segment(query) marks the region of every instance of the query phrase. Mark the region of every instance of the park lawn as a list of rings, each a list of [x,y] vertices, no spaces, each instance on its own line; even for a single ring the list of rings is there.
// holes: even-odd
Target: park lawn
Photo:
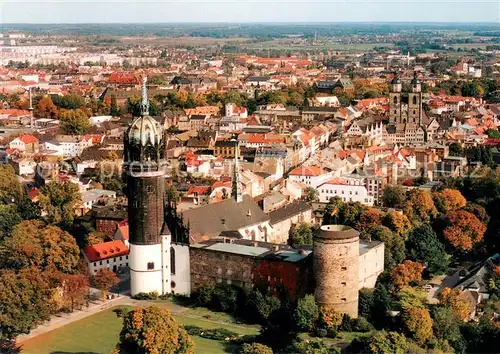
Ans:
[[[22,354],[62,354],[66,353],[107,354],[111,352],[118,341],[119,335],[122,325],[121,321],[111,309],[96,314],[41,335],[22,343]],[[177,322],[184,325],[195,325],[206,329],[215,328],[225,328],[240,334],[258,334],[257,327],[240,325],[220,324],[203,319],[186,317],[181,315],[173,315]],[[193,338],[196,345],[196,353],[203,354],[215,354],[226,353],[224,343],[221,341],[210,340],[194,336]]]

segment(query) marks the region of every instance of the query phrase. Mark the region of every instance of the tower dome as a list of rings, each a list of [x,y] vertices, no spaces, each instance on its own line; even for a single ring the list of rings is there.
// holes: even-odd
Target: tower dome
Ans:
[[[137,144],[144,147],[149,146],[149,145],[154,146],[162,142],[163,138],[163,129],[159,123],[153,118],[149,116],[143,116],[134,120],[131,125],[128,129],[126,134],[129,144]]]
[[[126,166],[133,165],[135,169],[139,168],[142,170],[158,170],[161,166],[165,164],[164,157],[165,153],[164,138],[164,131],[162,126],[153,117],[149,116],[149,102],[147,96],[146,77],[143,77],[141,112],[141,116],[134,120],[126,132],[124,139],[124,162]]]

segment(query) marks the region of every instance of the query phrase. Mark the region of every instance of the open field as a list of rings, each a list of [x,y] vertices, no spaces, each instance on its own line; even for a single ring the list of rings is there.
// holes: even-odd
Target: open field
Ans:
[[[74,353],[97,354],[107,354],[111,352],[118,340],[120,331],[122,326],[121,321],[111,309],[107,310],[47,333],[41,335],[22,343],[22,354],[67,354]],[[257,327],[240,325],[222,324],[207,320],[188,317],[183,314],[181,315],[173,315],[177,322],[184,325],[196,325],[200,327],[208,329],[213,328],[225,328],[240,334],[258,334]],[[205,339],[197,337],[193,337],[196,344],[196,353],[205,354],[218,354],[228,352],[223,342]]]
[[[464,43],[460,44],[453,44],[450,46],[454,48],[471,49],[475,48],[478,49],[486,49],[487,46],[490,46],[496,44],[494,43]]]
[[[285,50],[297,51],[320,50],[328,50],[357,51],[370,50],[376,47],[392,47],[395,45],[389,42],[385,43],[360,43],[344,44],[340,43],[322,44],[315,45],[305,44],[287,43],[287,40],[275,40],[253,44],[247,44],[248,48],[264,50],[266,49]]]
[[[250,40],[250,38],[235,37],[233,38],[222,38],[200,37],[116,37],[116,39],[125,44],[139,44],[154,45],[175,46],[179,45],[192,46],[198,46],[218,44],[222,45],[229,44],[239,43],[243,43]]]

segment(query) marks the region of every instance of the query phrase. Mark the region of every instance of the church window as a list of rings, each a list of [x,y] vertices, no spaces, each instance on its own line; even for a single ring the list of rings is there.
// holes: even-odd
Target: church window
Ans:
[[[147,192],[149,193],[153,193],[154,189],[155,188],[151,185],[148,185],[147,188]]]
[[[147,265],[147,269],[149,270],[153,270],[154,268],[154,262],[148,262]]]
[[[393,103],[396,104],[398,103],[398,99],[397,96],[394,96]]]
[[[413,104],[416,105],[417,103],[417,97],[415,96],[413,96]]]
[[[397,114],[397,112],[398,111],[394,110],[394,114]]]
[[[176,270],[175,263],[175,251],[173,247],[171,247],[170,250],[170,260],[171,274],[175,275]]]
[[[416,110],[413,110],[413,114],[416,114]]]

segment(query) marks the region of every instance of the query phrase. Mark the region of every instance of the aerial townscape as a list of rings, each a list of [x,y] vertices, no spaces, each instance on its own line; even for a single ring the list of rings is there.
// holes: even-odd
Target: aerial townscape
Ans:
[[[204,23],[2,24],[0,38],[0,353],[212,354],[500,353],[500,19],[495,23],[403,23],[295,23]]]

